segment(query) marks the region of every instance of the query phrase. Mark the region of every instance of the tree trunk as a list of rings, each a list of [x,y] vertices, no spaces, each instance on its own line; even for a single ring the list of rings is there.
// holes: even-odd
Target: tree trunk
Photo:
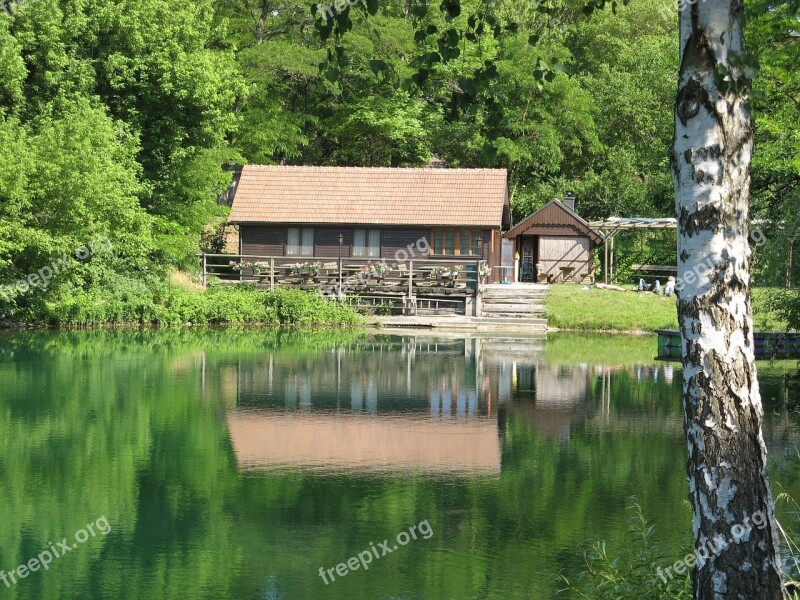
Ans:
[[[256,30],[256,41],[257,45],[261,45],[265,40],[265,27],[267,18],[270,16],[271,8],[270,0],[262,0],[261,4],[261,8],[258,19]]]
[[[743,54],[742,0],[701,0],[685,5],[680,15],[681,62],[676,107],[676,133],[672,156],[678,224],[678,317],[681,330],[684,376],[684,421],[689,454],[687,469],[694,516],[694,531],[697,565],[693,573],[694,598],[700,600],[734,599],[785,600],[778,545],[779,537],[767,472],[767,453],[762,434],[763,413],[754,360],[753,326],[749,290],[748,204],[753,128],[743,97],[714,75],[719,65],[732,69],[730,62]]]

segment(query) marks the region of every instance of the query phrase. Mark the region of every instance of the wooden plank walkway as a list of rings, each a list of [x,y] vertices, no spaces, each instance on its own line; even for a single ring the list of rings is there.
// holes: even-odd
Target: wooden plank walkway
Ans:
[[[366,322],[370,325],[389,328],[441,329],[446,330],[493,332],[547,332],[547,320],[539,318],[522,319],[516,318],[504,319],[492,317],[476,317],[460,315],[427,315],[405,316],[386,316],[375,315],[366,318]]]

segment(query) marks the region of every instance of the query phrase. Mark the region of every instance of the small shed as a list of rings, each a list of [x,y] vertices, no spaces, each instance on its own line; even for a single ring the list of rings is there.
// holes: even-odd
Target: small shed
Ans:
[[[603,240],[602,236],[591,228],[588,223],[574,211],[574,196],[568,194],[563,201],[555,199],[525,219],[502,236],[513,241],[515,254],[519,259],[517,266],[516,281],[545,283],[573,281],[578,282],[592,279],[594,270],[593,262],[594,250]]]

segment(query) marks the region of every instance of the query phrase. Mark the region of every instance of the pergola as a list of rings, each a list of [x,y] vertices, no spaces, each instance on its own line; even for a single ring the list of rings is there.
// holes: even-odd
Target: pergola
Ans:
[[[591,228],[601,235],[604,241],[604,283],[608,284],[612,276],[614,249],[614,237],[621,232],[639,229],[677,229],[677,221],[674,217],[652,218],[632,217],[628,218],[610,217],[603,220],[588,222]]]

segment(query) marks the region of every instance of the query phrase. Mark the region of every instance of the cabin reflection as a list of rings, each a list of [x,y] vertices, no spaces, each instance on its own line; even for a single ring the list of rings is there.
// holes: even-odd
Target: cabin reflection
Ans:
[[[671,381],[673,374],[662,366],[549,365],[544,358],[542,340],[402,335],[371,337],[313,354],[272,352],[237,363],[236,407],[227,414],[230,435],[241,469],[300,468],[314,470],[351,470],[389,473],[415,471],[437,473],[499,474],[507,420],[510,416],[522,420],[538,433],[567,441],[574,426],[604,412],[610,403],[612,377],[622,374],[638,384],[647,379]]]
[[[497,406],[491,391],[482,394],[479,383],[483,375],[480,360],[480,340],[459,338],[453,339],[421,338],[414,336],[384,338],[369,342],[358,342],[309,356],[288,356],[274,353],[238,364],[236,408],[323,410],[347,410],[372,414],[395,413],[426,413],[433,417],[465,419],[494,417]]]
[[[329,412],[309,413],[235,410],[227,415],[228,426],[240,467],[244,469],[293,468],[329,471],[385,472],[392,474],[403,471],[497,475],[500,471],[500,444],[496,422],[486,419],[478,419],[466,422],[449,421],[433,421],[402,414],[378,418],[362,413],[337,413]]]
[[[236,408],[227,414],[229,432],[241,469],[296,468],[315,470],[351,470],[393,473],[407,471],[438,473],[500,474],[502,441],[498,435],[496,391],[486,384],[480,357],[480,339],[403,336],[386,336],[345,345],[313,355],[292,356],[274,353],[238,364]]]

